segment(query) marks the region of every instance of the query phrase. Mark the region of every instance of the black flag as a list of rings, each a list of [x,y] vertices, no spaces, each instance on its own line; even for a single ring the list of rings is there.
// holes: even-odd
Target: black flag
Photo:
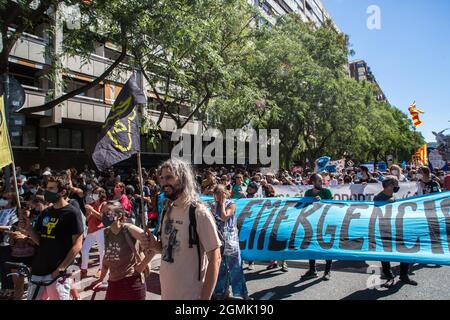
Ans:
[[[138,86],[134,75],[132,75],[123,88],[114,103],[103,127],[102,132],[102,137],[98,143],[92,156],[94,163],[100,171],[104,171],[119,162],[129,158],[140,151],[140,140],[139,129],[140,115],[135,105],[147,103],[146,98],[143,92]]]

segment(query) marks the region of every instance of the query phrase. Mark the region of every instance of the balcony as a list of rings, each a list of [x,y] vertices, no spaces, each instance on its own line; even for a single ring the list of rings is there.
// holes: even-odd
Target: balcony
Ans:
[[[49,65],[53,63],[45,55],[46,47],[52,44],[47,40],[41,37],[32,34],[24,33],[14,46],[11,52],[10,61],[14,61],[16,58],[23,59],[30,62],[30,65],[36,68],[42,69],[42,65]],[[66,57],[62,59],[63,66],[73,72],[79,73],[94,78],[99,76],[115,61],[107,57],[96,54],[90,54],[90,61],[82,61],[81,56]],[[127,65],[122,63],[118,65],[122,68],[120,72],[115,72],[107,79],[121,83],[125,83],[131,75],[131,72],[125,69]],[[106,50],[111,50],[108,46],[103,51],[104,54]],[[11,27],[9,31],[15,31]]]
[[[43,38],[30,34],[24,33],[20,39],[16,42],[10,54],[11,58],[19,58],[39,63],[40,64],[49,64],[49,62],[45,55],[45,48],[49,45],[48,41]]]

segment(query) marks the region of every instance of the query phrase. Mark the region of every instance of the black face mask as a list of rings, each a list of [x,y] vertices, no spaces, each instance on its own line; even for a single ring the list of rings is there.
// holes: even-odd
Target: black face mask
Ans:
[[[398,193],[400,189],[400,187],[394,187],[393,191],[395,192],[393,193]]]
[[[45,190],[44,197],[45,201],[49,203],[53,203],[53,204],[57,202],[60,198],[60,196],[56,193]]]
[[[102,216],[102,223],[106,229],[108,227],[114,222],[114,217],[109,216],[105,214],[103,215]]]

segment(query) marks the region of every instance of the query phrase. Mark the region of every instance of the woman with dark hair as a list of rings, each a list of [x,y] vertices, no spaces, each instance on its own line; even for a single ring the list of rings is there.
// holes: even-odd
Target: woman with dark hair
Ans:
[[[378,183],[378,180],[373,178],[369,171],[369,169],[365,166],[360,166],[360,170],[357,174],[357,181],[354,183],[361,184],[374,183]]]
[[[115,184],[113,197],[112,200],[116,200],[120,202],[122,206],[127,213],[127,217],[130,217],[132,209],[132,207],[131,203],[126,194],[126,188],[124,183],[120,182],[119,182]]]
[[[88,225],[87,235],[83,243],[81,251],[82,256],[81,271],[81,279],[86,278],[89,259],[89,254],[90,250],[95,242],[97,242],[99,253],[100,264],[100,268],[101,268],[104,252],[104,240],[103,231],[104,227],[102,223],[102,216],[101,211],[107,200],[106,192],[102,187],[97,187],[93,190],[92,197],[93,203],[85,205],[87,225]]]
[[[102,208],[102,219],[104,227],[105,251],[100,278],[91,284],[92,288],[95,289],[102,283],[109,271],[108,289],[107,290],[105,300],[145,300],[146,294],[146,289],[144,271],[155,254],[152,252],[141,257],[136,248],[136,240],[144,236],[144,231],[135,225],[124,223],[126,219],[126,212],[119,201],[108,201]]]

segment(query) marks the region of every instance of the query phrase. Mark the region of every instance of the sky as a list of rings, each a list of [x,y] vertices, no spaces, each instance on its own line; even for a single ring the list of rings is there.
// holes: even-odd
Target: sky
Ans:
[[[409,115],[408,106],[415,100],[418,108],[426,112],[420,118],[424,124],[417,129],[422,133],[427,142],[436,142],[432,131],[438,132],[450,127],[450,0],[321,0],[341,31],[349,35],[351,48],[356,52],[349,60],[363,59],[367,62],[380,86],[391,104]],[[377,6],[379,10],[380,28],[368,29],[368,21],[375,25],[374,12],[366,13],[371,6]],[[445,133],[450,134],[450,129]]]

